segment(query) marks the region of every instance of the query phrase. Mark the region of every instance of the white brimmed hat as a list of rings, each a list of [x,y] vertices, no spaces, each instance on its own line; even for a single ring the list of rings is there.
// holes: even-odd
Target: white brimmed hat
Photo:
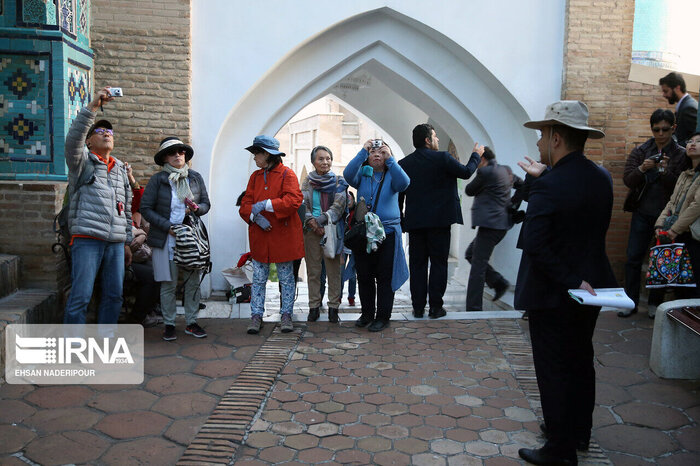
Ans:
[[[547,106],[544,119],[537,121],[529,121],[523,124],[526,127],[532,129],[541,129],[544,127],[560,124],[576,129],[588,131],[589,138],[594,139],[599,139],[605,136],[604,132],[588,126],[588,118],[589,114],[587,105],[581,101],[569,100],[555,102]]]
[[[194,152],[192,147],[184,143],[178,137],[167,137],[161,141],[158,152],[154,156],[154,162],[158,165],[163,166],[165,162],[165,156],[171,153],[178,149],[184,149],[186,154],[185,157],[186,162],[190,160],[193,156]]]

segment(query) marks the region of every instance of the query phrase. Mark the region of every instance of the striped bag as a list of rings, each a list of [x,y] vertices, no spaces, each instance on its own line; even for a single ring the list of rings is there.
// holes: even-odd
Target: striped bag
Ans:
[[[187,214],[183,223],[179,225],[173,225],[172,228],[176,236],[176,242],[174,252],[174,262],[185,269],[196,270],[204,269],[209,270],[211,266],[209,240],[206,228],[200,218],[192,214]]]

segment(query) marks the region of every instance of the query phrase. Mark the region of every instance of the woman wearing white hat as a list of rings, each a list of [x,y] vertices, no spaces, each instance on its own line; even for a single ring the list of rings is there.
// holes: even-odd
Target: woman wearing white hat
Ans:
[[[193,148],[175,137],[169,137],[162,140],[153,160],[163,169],[152,176],[145,189],[141,204],[141,215],[152,225],[147,241],[152,250],[152,257],[155,281],[161,282],[160,298],[165,328],[162,338],[167,341],[175,340],[176,294],[179,266],[173,261],[175,242],[175,235],[171,226],[182,224],[187,212],[192,212],[199,217],[204,215],[210,210],[210,203],[203,177],[197,172],[188,168],[187,163],[194,155]],[[200,293],[200,271],[188,270],[184,287],[184,301],[186,324],[185,333],[198,338],[207,337],[206,332],[196,323],[196,316],[199,309]]]

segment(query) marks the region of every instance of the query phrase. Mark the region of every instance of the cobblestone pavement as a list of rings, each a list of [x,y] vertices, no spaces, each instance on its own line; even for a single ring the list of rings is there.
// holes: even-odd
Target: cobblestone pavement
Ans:
[[[497,465],[522,464],[516,453],[519,447],[540,445],[537,392],[520,348],[498,337],[510,325],[524,342],[527,325],[524,321],[427,321],[419,322],[398,322],[381,334],[373,334],[346,324],[340,327],[327,324],[311,324],[288,365],[284,369],[237,456],[237,464],[310,463],[343,464]],[[618,319],[613,312],[602,313],[595,339],[598,376],[598,403],[594,415],[594,440],[589,454],[579,456],[581,464],[637,465],[642,464],[700,465],[700,382],[659,380],[647,367],[653,321],[642,315],[629,319]]]
[[[396,321],[385,331],[374,335],[345,321],[340,326],[323,322],[296,325],[303,336],[261,406],[236,453],[235,462],[248,465],[276,463],[490,465],[520,464],[517,448],[542,444],[538,431],[538,397],[532,377],[526,322],[514,319],[468,320]],[[245,320],[202,319],[210,337],[201,341],[182,334],[182,325],[178,325],[178,341],[171,343],[160,341],[160,328],[146,330],[146,378],[142,386],[0,386],[0,464],[175,464],[232,385],[241,384],[239,374],[269,336],[273,326],[267,325],[262,336],[245,335]],[[613,312],[602,313],[595,336],[598,380],[592,449],[587,456],[580,456],[581,464],[649,465],[700,465],[700,381],[660,380],[647,368],[653,322],[641,313],[629,319],[618,319]]]
[[[201,319],[200,323],[210,335],[203,340],[184,334],[184,322],[178,321],[176,342],[166,342],[161,339],[162,327],[145,329],[145,379],[143,385],[65,385],[43,386],[5,384],[0,386],[0,465],[50,464],[174,464],[236,377],[272,331],[274,325],[266,325],[261,336],[245,335],[246,322],[239,320],[215,320]]]
[[[640,309],[639,313],[627,319],[618,318],[614,312],[604,312],[599,319],[594,339],[597,377],[596,396],[597,406],[594,413],[594,437],[615,465],[629,466],[644,464],[683,466],[700,466],[700,380],[690,381],[660,379],[649,368],[649,358],[654,321],[646,317],[646,309]]]

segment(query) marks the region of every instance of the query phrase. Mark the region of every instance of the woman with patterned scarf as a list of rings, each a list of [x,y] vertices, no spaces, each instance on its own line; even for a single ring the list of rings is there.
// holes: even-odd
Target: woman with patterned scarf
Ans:
[[[147,243],[152,249],[152,258],[155,282],[161,282],[160,295],[161,306],[165,327],[163,339],[167,341],[175,340],[176,294],[179,267],[173,261],[175,242],[175,234],[171,227],[182,223],[190,208],[184,200],[192,201],[196,207],[192,212],[199,217],[204,215],[210,210],[210,203],[203,177],[197,172],[188,168],[187,164],[194,155],[193,148],[173,136],[161,140],[159,150],[154,157],[155,164],[164,167],[161,171],[152,176],[145,189],[141,202],[141,214],[151,225]],[[200,300],[200,272],[187,270],[184,288],[184,301],[186,324],[185,333],[198,338],[207,337],[206,332],[195,322]]]
[[[317,146],[311,152],[311,162],[315,168],[302,183],[301,190],[303,194],[306,211],[304,222],[304,242],[309,294],[309,310],[308,321],[313,322],[319,318],[322,299],[320,292],[322,263],[324,262],[328,279],[328,321],[335,323],[339,322],[338,312],[341,298],[342,280],[341,272],[344,226],[346,211],[348,183],[342,177],[335,174],[331,169],[333,158],[331,150],[324,146]],[[321,242],[325,237],[325,227],[330,224],[335,225],[336,247],[334,258],[325,257]]]

